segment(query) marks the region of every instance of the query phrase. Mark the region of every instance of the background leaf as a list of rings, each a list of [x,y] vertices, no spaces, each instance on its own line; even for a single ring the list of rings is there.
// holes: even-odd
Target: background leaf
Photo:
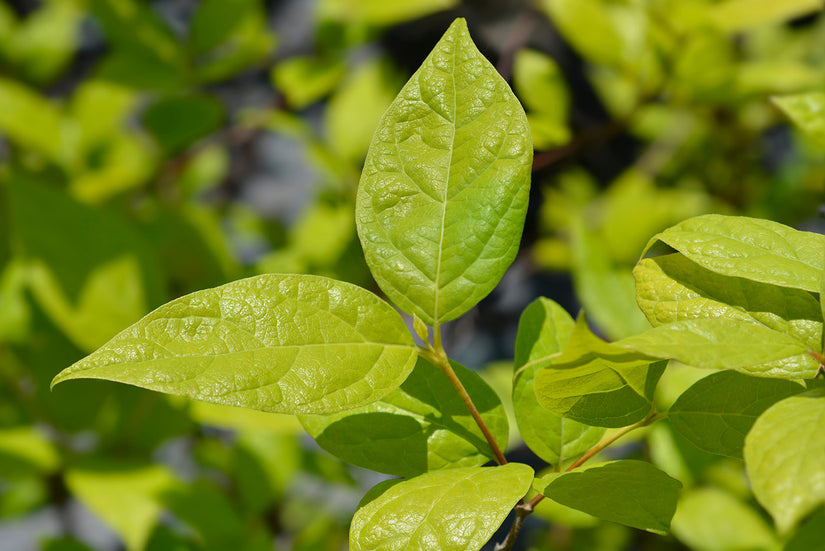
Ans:
[[[821,148],[825,150],[825,123],[821,114],[825,106],[825,93],[821,92],[791,95],[772,98],[773,102],[790,118],[799,129]]]
[[[380,287],[400,307],[431,325],[454,319],[471,308],[494,288],[516,255],[526,211],[532,153],[527,122],[523,110],[505,82],[472,43],[464,19],[457,19],[388,109],[376,130],[358,189],[356,216],[358,231],[369,267]]]
[[[395,549],[439,549],[447,551],[477,551],[487,542],[519,499],[527,493],[533,480],[533,470],[525,464],[511,463],[503,466],[454,469],[432,472],[395,484],[358,510],[354,516],[350,532],[350,550],[361,551],[389,547]]]
[[[326,450],[344,461],[361,467],[402,477],[409,477],[440,469],[483,465],[495,456],[460,397],[440,370],[420,357],[415,368],[403,384],[397,389],[378,401],[363,407],[327,416],[303,416],[301,421],[309,434]],[[500,447],[504,449],[508,440],[508,421],[499,397],[477,374],[454,362],[454,369]]]
[[[745,440],[744,458],[754,494],[761,505],[766,508],[773,518],[780,533],[787,534],[806,515],[825,502],[825,389],[818,389],[784,399],[770,407],[756,422]]]
[[[795,382],[783,380],[752,377],[732,371],[722,371],[699,380],[679,397],[667,413],[672,427],[702,450],[741,459],[746,435],[758,417],[769,407],[780,400],[803,391],[804,387]]]
[[[552,477],[542,493],[557,502],[603,519],[658,533],[666,533],[669,529],[671,519],[675,511],[681,483],[647,462],[631,460],[620,460]]]
[[[389,305],[357,286],[315,276],[296,276],[270,274],[239,280],[223,286],[193,293],[164,305],[112,339],[105,346],[57,375],[52,383],[79,378],[106,379],[196,399],[278,413],[321,413],[351,408],[375,401],[401,384],[413,367],[417,356],[412,339],[400,317]]]

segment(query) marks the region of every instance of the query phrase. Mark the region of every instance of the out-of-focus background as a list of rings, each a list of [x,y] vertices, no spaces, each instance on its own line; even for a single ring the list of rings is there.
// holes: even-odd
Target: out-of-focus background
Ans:
[[[361,496],[379,475],[346,466],[318,449],[292,418],[185,401],[113,383],[77,380],[49,391],[51,377],[160,304],[183,294],[258,273],[289,272],[329,275],[379,292],[366,267],[355,233],[353,203],[363,158],[382,112],[455,17],[465,17],[477,45],[511,85],[528,113],[536,151],[529,213],[520,254],[497,290],[466,316],[446,327],[445,343],[453,358],[481,372],[505,398],[509,391],[513,346],[519,313],[536,296],[547,295],[575,314],[583,306],[596,329],[610,340],[638,332],[648,324],[634,306],[631,269],[651,235],[685,218],[710,212],[763,217],[815,232],[823,229],[816,217],[825,175],[825,70],[825,21],[819,0],[0,0],[0,551],[346,549],[348,523]],[[740,462],[700,453],[661,424],[626,451],[650,459],[686,485],[670,537],[655,536],[556,508],[530,517],[519,549],[543,550],[765,549],[778,544],[771,524],[749,495]],[[662,401],[694,376],[664,378]],[[515,435],[510,453],[528,463],[533,460]]]

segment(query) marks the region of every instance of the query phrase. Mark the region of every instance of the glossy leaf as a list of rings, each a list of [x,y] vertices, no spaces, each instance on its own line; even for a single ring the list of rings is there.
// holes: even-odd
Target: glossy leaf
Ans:
[[[825,502],[825,389],[818,389],[784,399],[770,407],[756,422],[745,440],[744,457],[753,492],[759,502],[772,516],[780,533],[785,534],[794,528],[803,517]]]
[[[799,129],[820,147],[825,149],[825,121],[822,116],[822,112],[825,107],[825,92],[812,92],[803,94],[775,97],[773,101],[791,120]]]
[[[527,307],[520,318],[515,350],[513,401],[515,416],[522,438],[529,448],[549,464],[559,464],[566,458],[571,458],[581,454],[599,441],[604,432],[603,428],[586,425],[555,414],[542,407],[536,398],[534,379],[536,372],[554,355],[560,353],[568,341],[575,325],[569,314],[558,304],[546,298],[538,298]]]
[[[787,335],[751,322],[720,318],[722,319],[699,319],[679,321],[657,327],[640,334],[618,341],[615,345],[653,357],[673,359],[698,367],[717,369],[734,369],[750,375],[766,377],[791,378],[812,378],[818,370],[818,363],[810,356],[804,343]]]
[[[279,413],[327,413],[356,407],[375,401],[399,386],[414,366],[417,353],[403,320],[389,305],[359,287],[321,277],[268,274],[245,279],[188,295],[162,306],[113,338],[105,346],[61,372],[52,383],[81,378],[106,379],[200,400]]]
[[[723,275],[739,277],[755,281],[818,293],[820,278],[825,257],[825,236],[809,232],[800,231],[772,221],[753,218],[726,216],[711,214],[689,219],[654,236],[648,247],[658,240],[675,249],[704,268]]]
[[[409,477],[444,468],[479,466],[494,458],[493,453],[460,397],[441,371],[420,357],[414,370],[399,388],[378,401],[363,407],[327,416],[303,416],[301,421],[306,429],[322,448],[344,461],[368,469],[403,477]],[[500,400],[494,391],[474,372],[458,364],[453,364],[456,373],[472,399],[499,446],[503,449],[508,441],[508,421]]]
[[[504,80],[474,46],[463,18],[452,24],[427,59],[407,83],[382,118],[371,144],[358,190],[356,212],[358,232],[368,264],[380,287],[400,307],[431,325],[454,319],[470,309],[494,288],[516,255],[526,212],[532,157],[529,129],[524,112]]]
[[[533,471],[528,465],[510,463],[503,466],[454,469],[431,472],[395,484],[357,510],[350,531],[350,550],[355,551],[382,549],[438,549],[444,551],[478,551],[489,540],[519,499],[527,493],[533,480]]]
[[[636,298],[640,308],[655,327],[676,321],[698,319],[727,319],[755,322],[799,340],[814,351],[821,346],[823,326],[819,303],[816,296],[806,291],[761,283],[738,277],[721,275],[704,268],[680,254],[670,254],[641,260],[633,270],[636,281]]]
[[[653,392],[666,364],[648,356],[620,348],[603,341],[591,333],[584,318],[580,317],[567,346],[561,355],[551,360],[549,367],[539,370],[535,376],[535,389],[538,402],[541,406],[558,415],[589,425],[604,427],[623,427],[642,420],[651,410]]]
[[[699,448],[708,452],[741,459],[746,435],[757,418],[769,407],[780,400],[804,390],[798,383],[784,380],[752,377],[732,371],[723,371],[704,378],[693,385],[678,398],[669,411],[668,418],[673,428]]]
[[[676,508],[681,483],[647,462],[632,460],[620,460],[585,469],[550,477],[542,493],[549,498],[562,504],[606,520],[657,533],[666,533]]]
[[[775,549],[777,545],[776,538],[771,529],[757,511],[729,493],[714,487],[692,489],[683,495],[678,504],[672,523],[672,532],[682,542],[697,551],[720,551],[762,549]]]

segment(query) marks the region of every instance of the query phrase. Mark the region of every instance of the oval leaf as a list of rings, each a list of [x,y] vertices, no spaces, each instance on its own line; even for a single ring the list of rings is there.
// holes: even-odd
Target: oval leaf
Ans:
[[[697,367],[716,369],[734,369],[753,376],[799,379],[815,377],[820,365],[810,356],[804,343],[786,334],[778,332],[756,323],[731,319],[695,319],[675,322],[657,327],[640,334],[615,342],[616,346],[621,347],[654,357],[677,360]]]
[[[205,401],[279,413],[328,413],[356,407],[375,401],[399,386],[414,367],[417,351],[400,315],[390,306],[360,287],[318,276],[266,274],[187,295],[162,306],[110,340],[105,346],[61,372],[51,385],[70,379],[89,378],[110,380]]]
[[[549,477],[549,482],[542,493],[554,501],[603,519],[658,533],[666,533],[676,508],[681,483],[647,462],[632,460],[620,460],[582,470]]]
[[[651,245],[657,240],[664,242],[701,266],[722,275],[734,276],[761,282],[818,293],[823,263],[825,259],[825,236],[809,232],[800,231],[772,221],[753,218],[728,216],[711,214],[691,218],[658,234],[651,241]]]
[[[532,153],[529,129],[524,111],[504,80],[474,46],[464,20],[457,18],[393,102],[378,126],[368,153],[357,194],[356,216],[358,232],[370,270],[385,294],[407,313],[415,314],[430,325],[454,319],[469,310],[495,287],[517,253],[528,201]]]
[[[588,425],[617,428],[630,425],[641,420],[651,411],[653,391],[665,368],[665,362],[621,348],[601,340],[590,331],[584,317],[580,317],[568,343],[561,355],[551,359],[551,365],[535,373],[535,392],[540,405],[553,413]]]
[[[445,470],[428,473],[393,485],[359,509],[354,516],[350,531],[350,550],[357,551],[384,549],[438,549],[444,551],[477,551],[489,540],[514,506],[529,491],[533,478],[533,470],[525,464],[510,463],[496,467],[477,467]]]
[[[745,440],[744,457],[753,492],[759,502],[772,516],[780,533],[787,533],[806,515],[820,505],[825,503],[825,389],[818,389],[784,399],[775,404],[758,418]]]
[[[479,466],[495,458],[483,435],[463,402],[441,371],[420,357],[414,370],[399,388],[378,401],[363,407],[327,416],[303,416],[301,421],[307,431],[322,448],[344,461],[364,468],[402,477],[416,476],[425,472],[445,468]],[[454,370],[470,396],[497,443],[504,449],[508,438],[508,423],[505,411],[497,394],[474,372],[453,362]]]
[[[513,403],[515,416],[522,438],[529,448],[544,460],[551,464],[561,463],[565,459],[581,455],[601,439],[605,429],[583,424],[555,414],[542,407],[536,397],[534,382],[535,374],[547,360],[556,355],[566,346],[575,325],[574,321],[564,309],[552,300],[540,297],[527,307],[520,318],[515,350],[515,381],[513,387]]]
[[[780,400],[805,390],[800,384],[787,380],[751,377],[734,371],[722,371],[699,380],[681,395],[672,406],[668,414],[672,427],[700,449],[711,453],[741,458],[746,435],[758,417],[769,407]]]
[[[641,260],[634,269],[637,303],[653,326],[684,320],[707,318],[712,319],[723,318],[755,322],[800,340],[813,350],[821,346],[823,329],[822,317],[819,303],[815,295],[807,291],[762,283],[739,277],[721,275],[704,268],[680,254],[671,254]]]

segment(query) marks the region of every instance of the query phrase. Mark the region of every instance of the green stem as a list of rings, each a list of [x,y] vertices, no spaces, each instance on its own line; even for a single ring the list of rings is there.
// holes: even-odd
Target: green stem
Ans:
[[[441,369],[457,392],[487,441],[494,455],[496,460],[501,465],[505,465],[507,461],[479,412],[465,388],[457,376],[451,365],[441,342],[440,325],[434,326],[434,342],[427,350],[419,346],[419,353],[434,365]]]

